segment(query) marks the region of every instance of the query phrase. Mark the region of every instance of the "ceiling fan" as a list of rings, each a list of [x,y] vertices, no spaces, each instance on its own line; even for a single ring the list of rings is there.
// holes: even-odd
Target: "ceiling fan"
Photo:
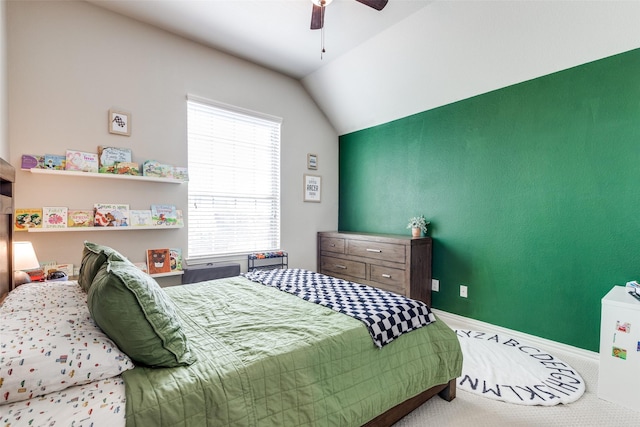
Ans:
[[[332,0],[311,0],[313,4],[312,6],[311,29],[314,30],[318,29],[322,29],[324,24],[324,15],[325,7],[330,4]],[[379,11],[383,9],[387,4],[388,0],[355,0],[365,5],[375,9]]]

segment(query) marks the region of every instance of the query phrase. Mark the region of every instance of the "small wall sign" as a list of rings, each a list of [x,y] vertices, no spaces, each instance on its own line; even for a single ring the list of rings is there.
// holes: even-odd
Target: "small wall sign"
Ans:
[[[317,165],[318,159],[318,158],[317,154],[313,154],[309,153],[307,156],[307,168],[310,170],[317,170],[318,164]]]
[[[321,176],[310,175],[304,174],[304,202],[321,202]]]
[[[130,128],[131,124],[130,115],[131,114],[123,112],[110,109],[108,115],[108,128],[110,133],[127,136],[130,136]]]

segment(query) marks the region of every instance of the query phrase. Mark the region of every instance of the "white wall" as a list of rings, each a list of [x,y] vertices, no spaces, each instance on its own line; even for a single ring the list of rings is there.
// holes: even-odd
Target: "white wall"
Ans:
[[[7,88],[7,46],[6,42],[7,36],[6,13],[6,0],[0,0],[0,158],[9,161],[8,124]]]
[[[136,161],[152,159],[186,167],[186,94],[189,93],[283,118],[282,135],[282,248],[289,251],[291,266],[315,269],[316,231],[336,229],[338,207],[337,134],[298,81],[83,2],[29,2],[8,3],[8,60],[11,163],[19,169],[22,154],[64,153],[67,148],[95,152],[98,145],[130,147]],[[16,207],[65,206],[72,208],[91,208],[95,202],[125,202],[133,208],[146,209],[153,203],[172,203],[187,211],[187,186],[124,181],[116,186],[111,180],[43,176],[17,171]],[[182,230],[154,231],[58,233],[16,233],[16,240],[32,240],[41,260],[80,263],[83,239],[116,247],[133,261],[143,261],[145,249],[156,247],[187,247],[187,228]],[[319,173],[323,178],[323,199],[321,203],[303,203],[302,182],[308,152],[319,155]],[[131,113],[131,137],[119,136],[107,133],[107,110],[115,107]]]
[[[640,47],[640,1],[487,1],[436,1],[394,26],[303,79],[304,85],[328,117],[340,135],[380,124],[520,82]]]

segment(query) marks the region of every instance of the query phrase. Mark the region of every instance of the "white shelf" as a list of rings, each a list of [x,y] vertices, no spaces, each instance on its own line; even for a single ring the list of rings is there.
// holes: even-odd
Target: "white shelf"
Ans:
[[[162,277],[175,276],[184,274],[184,271],[180,270],[178,271],[171,272],[167,273],[164,273],[150,274],[150,276],[155,278]]]
[[[57,170],[36,168],[32,168],[30,169],[23,169],[21,170],[37,174],[43,174],[74,177],[97,178],[111,179],[128,180],[177,184],[181,184],[187,181],[171,178],[152,177],[146,176],[125,175],[102,173],[96,173],[76,171]]]
[[[28,232],[42,233],[51,232],[88,232],[121,231],[151,230],[176,229],[184,228],[182,226],[142,226],[110,227],[105,227],[98,226],[94,227],[78,227],[56,228],[29,228]]]

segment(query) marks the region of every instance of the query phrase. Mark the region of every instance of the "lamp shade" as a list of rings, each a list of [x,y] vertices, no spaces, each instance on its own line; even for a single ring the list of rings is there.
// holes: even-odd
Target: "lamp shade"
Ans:
[[[40,268],[40,265],[33,247],[31,242],[14,242],[13,245],[14,271],[19,271],[30,270]]]

